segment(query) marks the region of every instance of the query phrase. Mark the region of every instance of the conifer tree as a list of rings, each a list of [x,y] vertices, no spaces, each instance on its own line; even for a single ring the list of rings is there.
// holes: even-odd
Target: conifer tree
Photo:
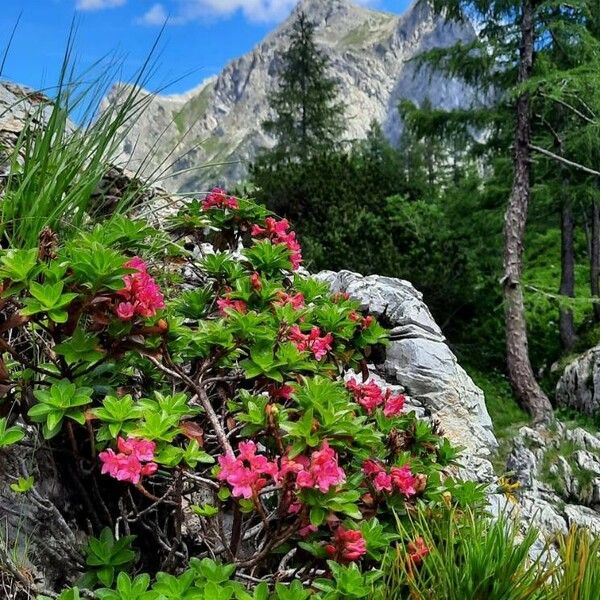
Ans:
[[[264,130],[276,138],[275,148],[262,157],[268,162],[293,161],[301,161],[334,148],[338,143],[343,130],[344,105],[338,101],[338,84],[329,73],[329,62],[321,50],[315,44],[315,27],[304,12],[299,12],[292,28],[289,47],[282,56],[280,74],[279,89],[270,99],[270,105],[273,115],[271,119],[263,123]]]

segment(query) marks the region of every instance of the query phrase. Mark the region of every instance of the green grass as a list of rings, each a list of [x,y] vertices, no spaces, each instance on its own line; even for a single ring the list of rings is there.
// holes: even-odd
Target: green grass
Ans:
[[[493,463],[497,473],[502,475],[505,471],[506,460],[511,448],[512,441],[520,428],[529,424],[530,420],[528,415],[517,403],[507,378],[501,373],[493,371],[485,372],[473,367],[464,366],[477,386],[483,390],[486,401],[486,405],[494,426],[494,432],[499,444],[499,449]]]
[[[64,241],[78,231],[91,218],[105,210],[102,200],[96,193],[113,157],[118,150],[121,141],[134,121],[150,100],[139,94],[147,64],[143,66],[135,83],[127,88],[119,103],[99,114],[98,104],[119,65],[98,63],[82,74],[77,74],[73,58],[74,42],[73,34],[69,39],[54,97],[49,110],[46,103],[41,103],[24,125],[10,156],[10,170],[0,211],[0,238],[15,248],[32,248],[37,246],[40,233],[47,227]],[[117,205],[110,208],[113,214],[124,211],[131,206],[142,190],[140,185],[131,185]],[[79,127],[75,128],[69,118],[74,111],[82,115]]]
[[[192,98],[178,111],[173,116],[173,120],[180,136],[184,136],[192,125],[204,116],[209,106],[213,91],[212,85],[207,84],[199,93]]]

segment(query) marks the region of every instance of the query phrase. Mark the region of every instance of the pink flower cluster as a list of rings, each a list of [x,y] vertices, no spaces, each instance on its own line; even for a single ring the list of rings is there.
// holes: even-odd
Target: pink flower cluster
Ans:
[[[401,394],[393,394],[389,388],[385,392],[373,381],[366,383],[359,383],[354,378],[349,380],[346,384],[347,389],[352,393],[356,402],[366,410],[368,414],[372,414],[376,408],[383,405],[384,414],[387,418],[399,415],[404,408],[405,396]]]
[[[241,313],[243,314],[247,312],[247,307],[246,303],[242,300],[234,300],[227,298],[222,298],[217,300],[217,305],[222,316],[226,316],[228,311],[230,310]]]
[[[360,531],[347,529],[340,525],[335,531],[331,543],[325,546],[325,550],[329,557],[339,562],[346,563],[359,560],[367,551],[365,539]]]
[[[294,342],[297,348],[301,351],[308,351],[312,352],[316,360],[321,360],[332,349],[333,337],[331,333],[327,333],[325,336],[321,336],[321,332],[318,326],[314,326],[309,334],[303,334],[298,325],[295,325],[290,328],[288,339]]]
[[[123,265],[127,268],[136,269],[137,272],[127,275],[123,279],[125,288],[116,292],[125,300],[117,305],[116,310],[117,316],[123,320],[130,320],[136,315],[144,318],[148,318],[155,315],[156,311],[165,307],[164,299],[160,289],[153,278],[148,274],[146,264],[140,257],[134,257]]]
[[[278,299],[274,302],[275,306],[284,306],[290,304],[294,310],[298,310],[305,307],[305,299],[303,294],[299,293],[292,295],[286,293],[282,291],[278,291]]]
[[[391,493],[395,491],[402,494],[407,498],[416,495],[419,482],[418,477],[412,474],[410,466],[406,465],[402,467],[392,467],[389,472],[379,463],[373,460],[366,460],[363,464],[363,472],[369,479],[377,492],[386,492]]]
[[[368,329],[372,325],[374,321],[374,317],[370,315],[363,317],[355,311],[354,311],[349,314],[349,319],[360,324],[361,329]]]
[[[226,481],[232,488],[233,497],[249,499],[259,492],[267,483],[266,475],[275,479],[279,471],[276,461],[271,462],[264,456],[256,454],[257,447],[253,441],[240,442],[238,448],[239,452],[238,457],[228,454],[222,455],[217,459],[221,468],[217,478],[221,481]]]
[[[112,477],[120,481],[127,481],[137,485],[143,476],[149,476],[154,474],[157,469],[157,464],[152,462],[154,459],[155,443],[151,441],[142,439],[132,438],[123,439],[122,437],[118,437],[117,442],[119,453],[115,453],[111,448],[99,454],[99,458],[102,463],[101,474],[108,474]]]
[[[284,479],[288,473],[296,473],[296,484],[298,488],[311,488],[318,489],[323,493],[327,493],[330,488],[341,484],[346,481],[345,473],[338,463],[338,457],[335,451],[331,448],[326,440],[324,440],[319,450],[312,452],[310,458],[306,456],[299,456],[293,459],[283,457],[279,477],[280,480]]]
[[[301,246],[297,240],[295,232],[289,230],[289,223],[286,218],[279,221],[271,217],[267,217],[265,221],[265,228],[258,225],[253,225],[251,232],[252,237],[263,237],[269,239],[275,244],[283,244],[287,246],[290,251],[290,259],[294,270],[298,269],[302,262]]]
[[[234,210],[239,208],[239,201],[234,197],[227,194],[225,190],[215,187],[205,198],[202,202],[202,206],[203,210],[207,210],[211,208],[226,208]]]

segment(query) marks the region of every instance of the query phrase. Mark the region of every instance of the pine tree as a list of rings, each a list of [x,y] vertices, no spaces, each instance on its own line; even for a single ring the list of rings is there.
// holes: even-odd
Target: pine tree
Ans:
[[[262,157],[266,162],[301,161],[334,148],[338,143],[343,130],[344,105],[338,101],[338,84],[329,74],[329,63],[326,57],[316,46],[314,26],[304,12],[299,12],[293,26],[290,38],[290,45],[282,57],[279,88],[269,101],[274,117],[263,123],[264,130],[276,138],[275,148]]]

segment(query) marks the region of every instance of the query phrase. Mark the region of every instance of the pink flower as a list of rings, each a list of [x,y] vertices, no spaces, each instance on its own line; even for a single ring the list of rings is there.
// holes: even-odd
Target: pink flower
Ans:
[[[120,451],[117,455],[111,448],[99,454],[99,458],[102,463],[101,474],[108,474],[112,477],[120,481],[127,481],[137,485],[143,476],[149,476],[155,473],[157,469],[156,463],[151,462],[154,458],[155,443],[151,441],[147,440],[132,438],[125,439],[118,437],[117,444]]]
[[[124,320],[128,320],[137,315],[146,318],[154,316],[156,311],[165,307],[164,299],[160,289],[153,278],[148,274],[145,262],[140,257],[134,257],[124,265],[126,268],[135,269],[137,272],[124,276],[123,280],[125,287],[116,293],[126,301],[118,303],[116,310],[117,316]]]
[[[219,481],[226,481],[232,488],[232,495],[236,497],[251,498],[266,485],[267,479],[261,475],[267,475],[277,480],[279,476],[279,470],[275,461],[271,462],[264,456],[256,454],[256,444],[251,441],[240,443],[238,447],[239,453],[238,457],[227,454],[218,457],[220,468],[218,476]]]
[[[307,524],[298,530],[298,534],[303,538],[305,538],[314,533],[318,531],[318,527],[315,526],[311,524]]]
[[[256,272],[253,272],[250,277],[251,286],[252,286],[254,290],[258,291],[262,289],[262,282],[260,276],[260,274]]]
[[[384,491],[390,493],[393,491],[392,483],[392,479],[383,466],[374,460],[366,460],[363,464],[363,473],[369,477],[376,491],[380,492]]]
[[[346,529],[340,525],[335,531],[331,544],[326,545],[325,549],[328,555],[339,562],[350,562],[359,560],[367,551],[365,539],[360,531]]]
[[[202,202],[202,207],[204,211],[214,207],[219,208],[235,210],[239,208],[239,202],[235,197],[227,195],[226,191],[220,188],[216,187],[208,194]]]
[[[412,473],[410,466],[406,465],[402,467],[392,467],[390,473],[393,487],[407,498],[416,495],[417,492],[415,487],[417,483],[417,479]]]
[[[107,449],[106,451],[99,453],[99,458],[102,463],[101,474],[108,474],[111,476],[116,478],[116,475],[119,469],[119,458],[117,454],[111,449]]]
[[[416,564],[421,563],[424,558],[430,553],[430,549],[426,545],[422,537],[418,537],[413,541],[408,543],[407,546],[410,561]]]
[[[152,461],[154,458],[154,454],[156,446],[155,442],[149,440],[134,438],[129,438],[126,440],[119,436],[117,440],[118,449],[125,454],[132,454],[140,461]]]
[[[290,400],[294,390],[292,386],[285,384],[279,385],[271,384],[267,387],[267,391],[270,397],[275,400]]]
[[[117,305],[116,312],[118,317],[123,320],[128,320],[132,318],[135,314],[135,310],[133,305],[129,302],[122,302]]]
[[[303,293],[298,293],[294,295],[290,295],[284,292],[280,291],[278,294],[278,300],[274,303],[276,307],[277,306],[283,306],[289,303],[295,310],[299,310],[305,306],[305,299]]]
[[[397,415],[401,413],[404,407],[405,401],[405,396],[401,394],[392,395],[389,389],[385,400],[384,415],[389,418]]]
[[[311,351],[316,360],[321,360],[332,349],[333,337],[331,333],[321,337],[321,330],[315,325],[309,334],[303,334],[297,324],[289,329],[288,338],[292,341],[294,341],[299,351]]]
[[[351,379],[346,384],[347,389],[354,395],[355,401],[365,409],[368,414],[372,414],[376,408],[384,403],[384,396],[382,391],[376,383],[372,381],[368,383],[359,384],[355,379]]]
[[[344,483],[346,479],[344,471],[338,464],[338,458],[336,453],[333,449],[329,447],[328,442],[324,440],[319,450],[312,453],[310,459],[310,465],[297,473],[296,483],[299,488],[317,488],[323,493],[327,493],[331,487]]]
[[[231,310],[243,314],[247,312],[247,306],[245,302],[241,300],[234,300],[226,298],[222,298],[217,300],[217,305],[220,311],[221,315],[226,316],[228,311]]]
[[[290,259],[293,270],[297,270],[302,262],[302,258],[301,247],[296,238],[295,232],[289,232],[289,223],[286,218],[278,221],[271,217],[267,217],[264,228],[254,224],[250,232],[253,237],[264,237],[271,240],[275,244],[285,244],[290,252]]]

